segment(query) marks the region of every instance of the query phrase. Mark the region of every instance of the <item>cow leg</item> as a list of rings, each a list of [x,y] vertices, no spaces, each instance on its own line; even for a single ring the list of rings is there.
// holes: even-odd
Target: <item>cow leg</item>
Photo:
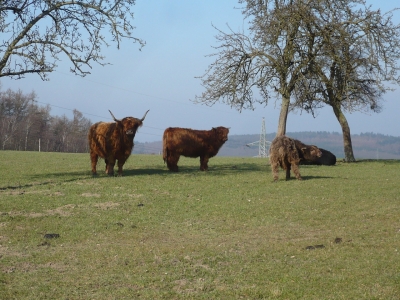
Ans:
[[[113,176],[114,175],[114,171],[115,161],[114,159],[108,159],[107,162],[108,162],[106,166],[106,174],[110,176]]]
[[[125,160],[120,160],[122,159],[118,160],[118,176],[122,176],[123,170],[123,166],[125,162]]]
[[[98,155],[96,153],[91,151],[90,153],[91,165],[92,173],[93,175],[97,175],[97,171],[96,170],[98,159]]]
[[[200,170],[203,171],[208,171],[208,164],[209,158],[206,156],[200,156]]]
[[[302,180],[302,178],[299,171],[299,167],[298,164],[292,164],[292,168],[295,175],[298,180]]]
[[[178,156],[169,154],[167,158],[167,166],[170,171],[177,172],[179,171],[179,169],[177,165],[178,162],[180,157],[178,154]]]
[[[286,167],[286,180],[289,180],[290,178],[290,174],[291,166],[289,163]]]
[[[279,178],[279,166],[280,168],[279,162],[276,162],[271,164],[271,168],[273,176],[274,182],[277,182]]]

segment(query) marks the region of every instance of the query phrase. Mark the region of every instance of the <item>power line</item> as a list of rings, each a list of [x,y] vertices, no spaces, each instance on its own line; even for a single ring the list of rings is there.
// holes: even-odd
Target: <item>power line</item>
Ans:
[[[178,104],[188,105],[192,106],[197,104],[193,103],[191,103],[178,101],[165,98],[147,94],[131,90],[126,88],[118,87],[108,84],[92,80],[89,79],[85,77],[81,77],[80,79],[88,81],[102,86],[106,86],[112,88],[112,89],[116,89],[143,96],[160,100],[177,103]],[[213,108],[209,107],[211,106],[205,105],[209,108],[205,108],[204,106],[197,106],[197,108],[208,109],[219,112],[222,112],[230,114],[235,114],[232,112],[226,111]],[[61,72],[56,70],[57,73],[68,76],[76,78],[76,76],[71,74]]]
[[[66,110],[73,111],[77,109],[72,109],[59,106],[43,102],[36,100],[34,100],[35,102],[47,105],[54,107],[55,107]],[[108,117],[101,116],[85,112],[79,111],[81,113],[85,115],[88,115],[100,118],[111,119],[112,121],[112,118]],[[161,130],[163,131],[164,129],[154,127],[143,125],[144,128],[148,128],[152,129]],[[144,133],[144,134],[160,136],[161,135],[146,133]]]

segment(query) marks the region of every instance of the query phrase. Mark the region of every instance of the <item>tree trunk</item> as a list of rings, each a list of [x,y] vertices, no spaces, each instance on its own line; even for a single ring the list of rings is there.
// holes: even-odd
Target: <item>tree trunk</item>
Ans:
[[[344,161],[347,162],[354,162],[356,161],[354,157],[352,146],[350,130],[348,123],[346,118],[342,112],[340,107],[340,103],[339,105],[332,105],[333,110],[336,117],[339,122],[342,129],[344,148],[344,155],[345,153]]]
[[[277,133],[276,136],[282,136],[286,134],[286,127],[287,119],[289,108],[290,100],[290,96],[288,96],[282,95],[282,101],[280,113],[279,117]]]

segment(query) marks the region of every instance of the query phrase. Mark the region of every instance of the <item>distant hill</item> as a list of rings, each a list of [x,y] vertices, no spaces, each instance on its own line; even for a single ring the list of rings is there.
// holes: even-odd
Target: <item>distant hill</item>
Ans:
[[[400,159],[400,137],[371,133],[352,134],[352,141],[354,154],[356,159]],[[327,150],[335,154],[339,158],[344,158],[342,134],[335,132],[291,132],[286,135],[300,140],[306,144],[312,144]],[[260,134],[249,134],[247,135],[230,135],[229,139],[219,151],[218,155],[223,156],[248,157],[257,156],[259,151],[257,145],[249,147],[245,145],[258,141],[260,138]],[[162,141],[141,143],[135,141],[135,147],[133,153],[157,154],[161,154],[162,150]],[[266,136],[267,141],[272,141],[277,133],[271,133]]]

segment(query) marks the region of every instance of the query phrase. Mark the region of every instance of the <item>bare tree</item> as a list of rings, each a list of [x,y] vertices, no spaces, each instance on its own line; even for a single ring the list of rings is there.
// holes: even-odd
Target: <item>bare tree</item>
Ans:
[[[47,80],[47,74],[54,71],[62,56],[68,59],[72,63],[71,72],[83,76],[90,74],[89,70],[94,62],[104,65],[104,57],[101,52],[103,46],[109,46],[108,41],[116,42],[118,49],[123,38],[139,43],[140,47],[144,46],[144,41],[131,35],[134,28],[132,24],[133,16],[132,8],[136,0],[117,0],[113,1],[97,0],[83,0],[79,1],[69,0],[1,0],[0,5],[0,77],[6,76],[16,78],[20,78],[29,73],[37,73],[43,80]]]
[[[70,141],[71,147],[70,152],[88,152],[88,146],[87,137],[90,127],[92,124],[90,120],[84,117],[82,113],[74,108],[73,113],[73,119],[71,125],[71,134]]]
[[[383,14],[379,10],[375,11],[365,5],[365,0],[357,1],[357,10],[350,5],[356,1],[321,1],[314,20],[317,23],[311,23],[309,27],[313,34],[322,37],[321,42],[323,46],[320,52],[308,67],[309,71],[298,82],[295,90],[296,106],[314,114],[315,110],[325,105],[330,105],[342,129],[345,156],[344,160],[348,162],[355,161],[351,140],[350,127],[343,112],[366,111],[380,112],[382,95],[391,88],[388,83],[400,84],[398,75],[400,55],[400,26],[392,23],[393,11]]]
[[[20,138],[18,136],[19,130],[22,130],[24,127],[26,119],[28,115],[31,102],[35,100],[36,96],[34,92],[25,95],[21,90],[15,92],[9,89],[4,92],[0,92],[0,136],[1,146],[3,150],[6,148],[7,143],[11,143],[13,140],[17,142]]]
[[[313,110],[325,103],[331,106],[342,127],[347,162],[353,160],[350,129],[343,112],[368,109],[379,112],[381,95],[390,88],[384,85],[385,81],[399,82],[397,75],[399,56],[399,26],[392,24],[391,13],[384,15],[365,6],[365,0],[240,0],[244,5],[243,12],[250,24],[248,32],[224,32],[218,29],[216,53],[212,54],[216,59],[201,78],[205,91],[195,98],[196,102],[212,105],[220,100],[238,109],[254,108],[255,103],[267,104],[270,97],[274,94],[281,98],[281,108],[277,132],[277,136],[286,134],[286,122],[289,110],[300,107],[309,111]]]
[[[242,0],[238,3],[244,3],[243,13],[249,21],[250,25],[248,33],[218,30],[217,41],[220,45],[215,47],[218,52],[209,56],[217,56],[215,62],[211,64],[205,74],[200,77],[205,88],[205,92],[195,98],[195,102],[211,105],[219,101],[226,103],[240,110],[249,108],[254,109],[254,103],[267,104],[271,96],[275,95],[281,99],[281,108],[277,132],[277,136],[285,134],[287,117],[292,93],[299,78],[304,75],[310,61],[318,50],[319,44],[307,37],[307,32],[304,28],[309,20],[314,17],[311,13],[308,1],[278,0]],[[259,94],[254,95],[255,88]]]

